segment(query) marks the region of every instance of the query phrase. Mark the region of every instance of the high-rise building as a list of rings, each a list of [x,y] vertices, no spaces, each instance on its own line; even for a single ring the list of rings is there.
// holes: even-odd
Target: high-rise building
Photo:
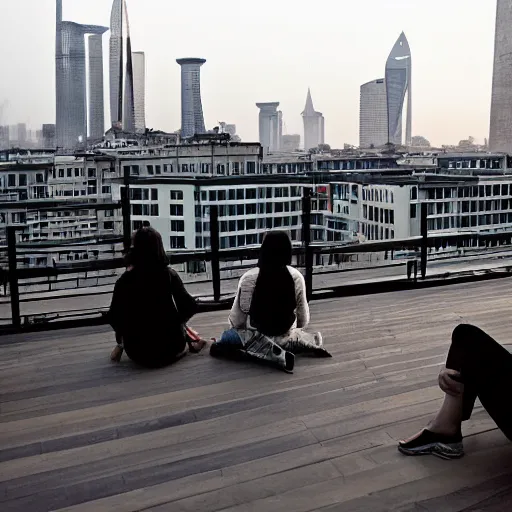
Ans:
[[[206,132],[202,107],[200,81],[200,68],[206,61],[205,59],[195,58],[185,58],[183,59],[177,59],[177,63],[181,66],[181,112],[182,116],[181,131],[181,136],[184,138],[192,137],[196,134],[203,134]]]
[[[512,34],[510,30],[512,22],[512,3],[507,0],[498,0],[497,5],[495,45],[493,82],[492,87],[492,95],[490,128],[489,149],[493,152],[503,152],[512,153]]]
[[[89,36],[89,107],[89,116],[88,120],[89,130],[89,136],[94,139],[98,139],[102,138],[105,132],[104,103],[104,88],[103,65],[103,45],[101,33]]]
[[[20,147],[24,147],[26,145],[27,141],[27,127],[25,123],[18,123],[17,126],[17,136],[18,144]]]
[[[57,145],[61,148],[71,149],[86,142],[87,136],[87,101],[85,34],[102,34],[108,29],[99,26],[83,25],[67,21],[62,21],[62,0],[56,0],[57,5],[56,14],[56,126]]]
[[[315,111],[310,90],[309,88],[308,91],[305,108],[301,115],[302,115],[304,124],[304,149],[307,151],[316,148],[321,144],[325,144],[324,123],[324,117],[322,113]]]
[[[402,32],[395,44],[390,54],[386,63],[385,82],[387,97],[388,137],[388,142],[398,145],[402,145],[402,124],[405,102],[407,98],[406,136],[405,144],[410,146],[412,135],[412,98],[411,83],[412,61],[410,48],[405,34]]]
[[[131,42],[126,0],[114,0],[111,15],[110,60],[109,66],[110,72],[110,104],[112,125],[120,126],[125,132],[135,133],[134,83]]]
[[[145,56],[144,52],[133,52],[132,56],[133,70],[134,96],[135,129],[136,133],[144,133],[146,128],[145,113]]]
[[[9,126],[0,126],[0,149],[9,149],[10,147],[10,131]]]
[[[277,146],[277,150],[281,150],[282,148],[283,127],[283,115],[282,111],[278,111],[278,135]]]
[[[51,149],[55,147],[56,142],[55,137],[56,139],[56,128],[55,124],[42,124],[42,131],[43,145],[45,149]]]
[[[379,147],[385,145],[388,141],[387,101],[385,79],[377,79],[362,85],[360,89],[360,139],[359,144],[361,148]]]
[[[301,136],[298,134],[292,134],[288,135],[282,135],[282,141],[281,150],[284,152],[291,152],[299,150],[301,141]]]
[[[277,107],[279,106],[280,102],[269,102],[267,103],[257,103],[256,106],[260,109],[259,118],[259,141],[265,152],[266,153],[280,150],[280,138],[282,134],[282,113],[277,111]]]

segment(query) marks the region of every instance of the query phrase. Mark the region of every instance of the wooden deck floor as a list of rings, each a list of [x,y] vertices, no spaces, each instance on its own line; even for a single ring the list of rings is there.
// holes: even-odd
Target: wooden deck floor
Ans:
[[[297,360],[295,375],[243,363],[214,360],[207,355],[189,356],[172,368],[151,372],[135,368],[128,360],[114,366],[107,360],[114,336],[104,327],[0,338],[0,510],[24,512],[54,510],[122,512],[140,510],[183,512],[240,511],[262,512],[351,511],[410,511],[509,510],[512,502],[512,447],[480,407],[465,427],[467,456],[460,461],[446,462],[433,457],[407,458],[396,452],[396,441],[420,429],[439,405],[442,396],[436,385],[436,376],[447,351],[451,330],[460,322],[474,322],[503,342],[512,342],[512,280],[506,279],[490,282],[313,303],[313,328],[321,329],[333,360]],[[218,335],[224,327],[226,312],[199,315],[193,325],[206,335]]]

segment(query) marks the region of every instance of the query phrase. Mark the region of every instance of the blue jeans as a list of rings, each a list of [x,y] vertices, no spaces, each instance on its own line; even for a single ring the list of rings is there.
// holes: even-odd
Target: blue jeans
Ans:
[[[223,346],[235,349],[243,348],[243,344],[241,339],[239,335],[235,329],[230,329],[223,332],[220,339],[217,343],[219,345],[223,345]]]

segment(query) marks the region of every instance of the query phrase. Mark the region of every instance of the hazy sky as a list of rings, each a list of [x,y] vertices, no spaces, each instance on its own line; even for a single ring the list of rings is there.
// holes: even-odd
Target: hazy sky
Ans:
[[[191,2],[168,0],[127,0],[133,49],[146,51],[147,77],[146,120],[149,127],[172,131],[180,127],[180,70],[174,59],[182,57],[202,57],[208,59],[202,70],[202,95],[206,125],[210,129],[220,121],[235,123],[244,141],[258,140],[256,101],[280,101],[285,121],[285,133],[303,133],[301,116],[309,85],[315,106],[326,117],[326,142],[338,148],[345,142],[358,144],[359,88],[361,84],[384,75],[385,60],[401,31],[405,31],[412,50],[413,135],[424,134],[433,144],[454,143],[470,135],[481,141],[488,137],[496,0],[245,0],[195,0]],[[54,64],[55,28],[55,0],[0,0],[0,62],[2,66],[0,85],[0,124],[27,122],[33,129],[43,123],[55,123]],[[64,19],[109,26],[112,0],[64,0]],[[104,39],[105,51],[108,47],[108,32]]]

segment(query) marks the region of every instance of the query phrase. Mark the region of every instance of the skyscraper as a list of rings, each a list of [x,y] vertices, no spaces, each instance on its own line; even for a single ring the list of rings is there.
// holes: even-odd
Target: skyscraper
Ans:
[[[282,143],[281,150],[285,152],[289,152],[298,151],[300,147],[301,140],[301,136],[298,134],[290,134],[286,135],[283,135],[282,139]]]
[[[304,149],[307,151],[316,148],[321,144],[325,144],[324,125],[324,117],[322,113],[315,111],[312,100],[310,89],[308,91],[305,108],[301,115],[302,115],[304,124]]]
[[[202,106],[200,82],[200,68],[206,61],[205,59],[195,58],[183,58],[176,61],[181,67],[181,112],[182,116],[181,135],[184,138],[192,137],[196,134],[202,134],[206,133]]]
[[[0,150],[3,149],[9,149],[10,145],[10,131],[9,126],[0,126]]]
[[[146,128],[145,113],[145,56],[144,52],[133,52],[132,56],[133,68],[134,96],[135,128],[136,133],[144,133]]]
[[[494,64],[491,111],[489,147],[490,151],[512,153],[512,34],[510,30],[512,23],[512,3],[508,0],[498,0],[497,5]]]
[[[379,147],[385,145],[388,141],[387,101],[386,88],[384,79],[377,79],[362,85],[360,89],[360,140],[359,144],[361,148]]]
[[[385,81],[387,97],[388,137],[388,142],[398,145],[402,144],[402,124],[404,105],[407,96],[406,135],[405,144],[410,146],[412,135],[412,99],[411,84],[412,62],[410,48],[405,34],[402,32],[395,44],[389,56],[386,64]]]
[[[120,125],[123,130],[130,133],[135,133],[134,87],[131,42],[126,0],[114,0],[111,15],[110,60],[109,66],[110,72],[110,105],[112,125]]]
[[[85,34],[103,34],[107,29],[103,27],[88,25],[82,25],[67,21],[62,21],[62,0],[56,0],[56,130],[57,144],[60,148],[71,149],[82,143],[86,143],[87,135],[87,100]]]
[[[56,135],[56,128],[55,124],[42,124],[42,131],[43,145],[45,149],[50,149],[55,147],[56,141],[55,139]]]
[[[27,142],[27,127],[25,123],[18,123],[17,126],[17,136],[18,144],[20,147],[24,147],[24,146]]]
[[[256,106],[260,109],[259,118],[259,141],[265,153],[276,151],[280,150],[280,138],[282,131],[282,113],[277,111],[277,107],[279,106],[280,102],[270,102],[266,103],[257,103]]]
[[[102,34],[89,35],[89,92],[89,116],[88,120],[89,130],[89,136],[94,139],[98,139],[102,138],[105,132],[104,103],[104,86],[103,63],[103,49]]]

